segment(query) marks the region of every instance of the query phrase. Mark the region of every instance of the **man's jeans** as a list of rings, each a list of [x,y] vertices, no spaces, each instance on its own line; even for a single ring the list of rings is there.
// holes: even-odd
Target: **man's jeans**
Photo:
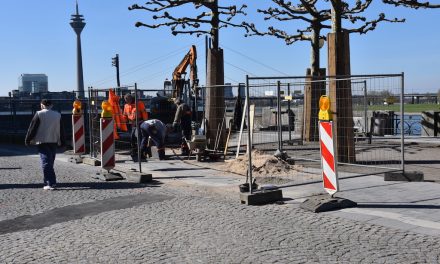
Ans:
[[[52,186],[56,184],[56,177],[54,169],[54,163],[56,154],[57,144],[55,143],[44,143],[38,145],[38,151],[40,155],[41,162],[44,176],[44,183],[47,185]]]

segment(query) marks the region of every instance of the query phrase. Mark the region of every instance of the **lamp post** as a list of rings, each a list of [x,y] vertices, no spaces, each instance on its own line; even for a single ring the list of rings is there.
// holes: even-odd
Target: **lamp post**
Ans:
[[[80,36],[82,31],[86,24],[84,21],[83,15],[80,15],[78,9],[78,4],[76,1],[76,14],[72,15],[70,24],[77,36],[77,96],[80,100],[84,98],[84,87],[83,74],[82,61],[81,42],[81,38]]]

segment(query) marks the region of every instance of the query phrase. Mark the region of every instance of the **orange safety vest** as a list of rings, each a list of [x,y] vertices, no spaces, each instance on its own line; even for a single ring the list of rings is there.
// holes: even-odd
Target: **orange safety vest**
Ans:
[[[148,115],[146,111],[144,103],[140,101],[138,101],[138,105],[137,110],[134,104],[125,104],[124,109],[124,113],[132,123],[134,123],[136,119],[136,112],[138,113],[138,117],[140,121],[143,121],[148,119]]]

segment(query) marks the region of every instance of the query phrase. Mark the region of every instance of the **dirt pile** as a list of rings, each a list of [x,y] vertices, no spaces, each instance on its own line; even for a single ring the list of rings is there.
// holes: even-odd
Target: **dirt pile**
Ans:
[[[280,160],[273,156],[262,152],[257,150],[252,152],[253,175],[257,177],[259,176],[264,177],[271,177],[275,176],[277,177],[288,176],[290,177],[296,175],[302,168],[302,166],[290,164],[284,160]],[[224,164],[221,165],[221,170],[233,172],[239,174],[246,175],[248,167],[248,155],[243,155],[238,158],[231,160],[226,160]]]

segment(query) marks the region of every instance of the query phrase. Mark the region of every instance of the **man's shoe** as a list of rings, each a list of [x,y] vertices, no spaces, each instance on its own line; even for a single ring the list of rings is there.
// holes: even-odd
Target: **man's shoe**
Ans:
[[[54,190],[55,188],[51,186],[47,186],[49,185],[45,186],[44,185],[43,190]]]

